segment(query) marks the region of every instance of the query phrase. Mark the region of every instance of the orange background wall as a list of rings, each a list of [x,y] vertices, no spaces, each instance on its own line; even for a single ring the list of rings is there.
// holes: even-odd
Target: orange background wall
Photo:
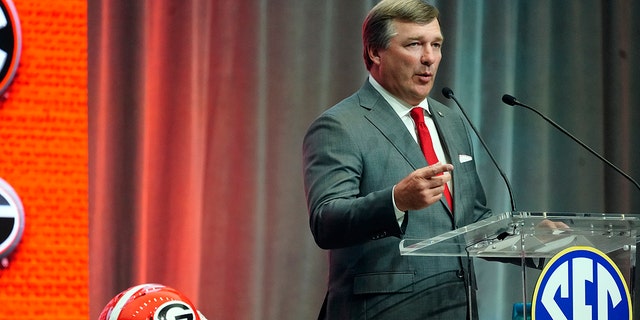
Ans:
[[[25,230],[21,242],[10,258],[10,267],[0,270],[0,319],[88,319],[88,201],[87,82],[87,6],[85,0],[14,0],[21,24],[23,37],[22,54],[16,77],[7,92],[8,98],[0,103],[0,177],[12,186],[21,198],[25,211]]]

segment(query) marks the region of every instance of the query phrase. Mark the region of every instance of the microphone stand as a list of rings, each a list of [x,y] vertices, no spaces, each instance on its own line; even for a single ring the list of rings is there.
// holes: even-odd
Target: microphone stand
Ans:
[[[506,94],[502,96],[502,101],[507,104],[512,106],[516,105],[521,106],[532,111],[537,114],[556,128],[572,139],[588,151],[627,179],[634,184],[637,189],[640,190],[640,185],[633,178],[588,146],[566,130],[555,122],[537,110],[525,104],[518,101],[515,97]]]
[[[616,166],[577,138],[555,122],[537,110],[525,104],[520,102],[514,97],[510,95],[506,94],[502,96],[502,101],[506,104],[512,106],[518,105],[530,110],[537,114],[545,120],[577,143],[592,154],[619,173],[629,181],[634,184],[637,189],[640,190],[640,185],[629,175]],[[636,251],[636,260],[640,259],[640,251]],[[522,309],[526,310],[526,307]]]
[[[443,96],[448,99],[452,99],[456,104],[463,115],[467,122],[478,138],[478,139],[500,174],[506,185],[510,198],[512,212],[516,212],[516,206],[511,186],[508,179],[505,174],[501,169],[490,150],[475,127],[450,88],[444,87],[442,91]],[[473,320],[473,303],[472,299],[473,293],[473,288],[471,272],[472,268],[471,259],[469,255],[468,246],[465,250],[467,254],[467,267],[469,275],[467,288],[468,292],[467,294],[468,298],[468,318]],[[524,255],[521,259],[521,263],[523,268],[523,278],[525,273],[524,270],[525,266]],[[526,308],[526,293],[523,299],[523,301]],[[526,310],[525,308],[524,314],[526,319]],[[523,286],[524,284],[526,279],[523,279]]]
[[[457,99],[450,88],[446,87],[442,89],[442,93],[447,99],[451,99],[455,102],[459,109],[478,138],[479,141],[483,147],[501,176],[504,181],[509,193],[512,212],[516,212],[516,204],[514,199],[512,190],[511,185],[505,173],[501,169],[493,155],[475,127]]]

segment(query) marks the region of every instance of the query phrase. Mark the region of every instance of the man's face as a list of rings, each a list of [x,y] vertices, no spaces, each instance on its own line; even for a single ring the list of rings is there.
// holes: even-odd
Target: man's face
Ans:
[[[376,80],[389,92],[411,105],[416,105],[426,98],[433,87],[438,67],[442,57],[441,50],[443,39],[438,20],[434,19],[431,23],[421,25],[409,22],[393,21],[392,24],[396,33],[391,39],[388,49],[370,50],[369,54],[374,63],[370,71]]]

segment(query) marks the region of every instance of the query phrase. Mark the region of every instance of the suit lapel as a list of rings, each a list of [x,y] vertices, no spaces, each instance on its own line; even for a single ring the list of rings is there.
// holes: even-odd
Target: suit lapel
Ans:
[[[459,159],[460,150],[465,150],[460,144],[465,142],[458,138],[461,131],[462,133],[464,128],[457,128],[457,124],[451,109],[429,98],[430,109],[431,108],[434,122],[438,131],[444,150],[448,157],[451,164],[455,166],[452,175],[454,206],[461,201],[459,189],[454,186],[461,186],[459,179],[462,178],[455,174],[455,167],[460,164]]]
[[[392,108],[386,101],[371,85],[368,80],[358,93],[360,100],[360,105],[369,111],[364,115],[381,133],[407,161],[414,169],[416,169],[427,165],[426,161],[419,146],[406,129],[404,124]]]
[[[450,161],[455,166],[458,162],[457,157],[461,148],[459,144],[462,143],[457,138],[459,128],[455,128],[455,123],[449,110],[445,109],[445,110],[437,103],[430,99],[430,107],[432,110],[432,116],[442,142],[444,150]]]

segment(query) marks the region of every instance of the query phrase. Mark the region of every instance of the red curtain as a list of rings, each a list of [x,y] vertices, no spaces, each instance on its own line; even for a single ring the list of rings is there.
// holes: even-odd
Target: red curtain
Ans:
[[[127,287],[142,283],[157,282],[176,288],[192,299],[209,319],[235,319],[280,318],[283,313],[301,319],[316,313],[322,301],[326,264],[323,252],[315,247],[308,231],[301,176],[300,153],[302,133],[314,114],[295,111],[285,79],[267,79],[268,71],[265,38],[265,9],[256,1],[103,1],[90,7],[90,127],[91,253],[91,317],[95,318],[109,299]],[[274,86],[283,91],[274,93],[267,92],[267,86]],[[279,34],[282,42],[291,34]]]

